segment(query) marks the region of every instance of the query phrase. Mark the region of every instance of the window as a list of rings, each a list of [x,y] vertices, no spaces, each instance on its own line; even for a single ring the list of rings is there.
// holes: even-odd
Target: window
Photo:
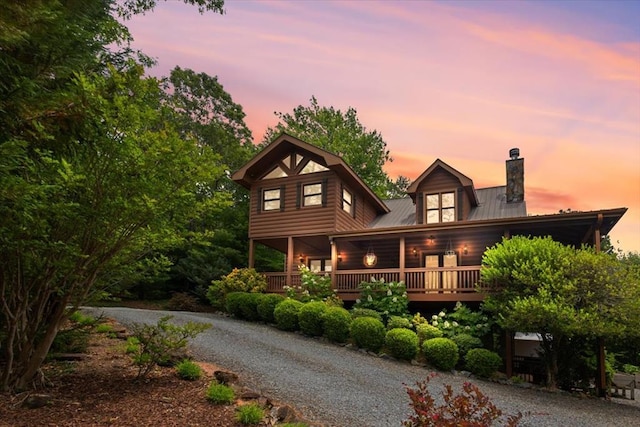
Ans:
[[[332,270],[331,260],[329,259],[311,259],[309,262],[309,268],[312,272],[316,273],[321,272],[331,272]]]
[[[325,171],[329,170],[327,167],[323,166],[316,162],[312,160],[309,160],[305,166],[304,166],[300,172],[300,174],[307,174]]]
[[[286,177],[289,175],[279,166],[277,166],[277,167],[263,177],[263,179],[272,179],[277,178]]]
[[[281,206],[281,193],[280,189],[271,189],[263,191],[263,210],[268,211],[279,210]]]
[[[322,205],[322,183],[315,183],[313,184],[307,184],[303,186],[303,206],[317,206]]]
[[[429,224],[443,222],[452,222],[456,220],[455,215],[455,192],[446,192],[448,193],[428,194],[426,196],[426,223]]]
[[[348,190],[343,188],[342,193],[342,210],[350,214],[353,214],[353,202],[352,195]]]

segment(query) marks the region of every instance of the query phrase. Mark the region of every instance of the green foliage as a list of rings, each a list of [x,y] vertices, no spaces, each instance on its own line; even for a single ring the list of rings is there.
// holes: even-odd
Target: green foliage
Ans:
[[[327,310],[327,306],[324,302],[316,301],[312,301],[303,305],[298,312],[299,329],[305,334],[311,336],[321,336],[324,331],[324,314]]]
[[[397,316],[390,316],[387,322],[386,328],[389,330],[397,328],[413,329],[413,325],[411,321],[405,317]]]
[[[329,300],[335,302],[340,301],[331,288],[331,277],[325,273],[321,275],[313,272],[305,265],[301,263],[298,267],[301,278],[301,284],[298,286],[284,286],[285,292],[288,298],[296,299],[302,302],[317,301],[325,301]]]
[[[353,306],[356,308],[363,308],[376,310],[386,316],[408,316],[408,298],[404,282],[390,282],[386,283],[383,278],[379,279],[372,277],[370,282],[362,282],[358,287],[360,291],[360,297]]]
[[[428,384],[435,374],[418,383],[417,381],[415,389],[407,387],[406,390],[411,401],[410,406],[413,412],[409,419],[402,422],[404,427],[454,427],[465,426],[474,427],[478,426],[488,427],[498,425],[503,425],[507,427],[514,427],[518,425],[522,417],[521,412],[514,415],[506,415],[492,403],[490,398],[480,391],[478,387],[468,382],[463,383],[463,392],[454,396],[453,388],[445,383],[445,390],[442,394],[442,404],[438,406]]]
[[[231,292],[252,292],[257,293],[266,291],[267,282],[264,275],[257,273],[255,269],[245,268],[240,269],[236,268],[233,271],[225,276],[220,280],[214,280],[208,290],[207,297],[213,307],[221,309],[225,307],[225,303],[226,295]]]
[[[135,324],[131,327],[132,335],[139,341],[139,346],[136,352],[132,354],[134,362],[138,367],[138,378],[144,378],[157,365],[164,365],[169,364],[182,354],[180,353],[188,346],[188,341],[212,326],[209,324],[190,322],[180,326],[168,323],[172,316],[164,316],[158,320],[157,325],[141,324]]]
[[[73,323],[77,324],[81,326],[92,326],[97,323],[97,319],[89,315],[85,315],[79,311],[75,311],[69,315],[68,320]]]
[[[466,368],[475,375],[482,377],[489,377],[502,366],[502,360],[498,354],[489,350],[481,348],[471,348],[466,354],[464,358]]]
[[[65,329],[57,334],[51,346],[51,353],[86,353],[88,348],[90,332],[89,329],[77,328],[73,328],[69,329]]]
[[[126,354],[138,353],[140,350],[140,341],[135,337],[128,337],[126,342],[125,351]]]
[[[192,381],[196,380],[201,378],[203,373],[202,368],[197,364],[191,360],[185,359],[176,365],[176,370],[179,377],[185,380]]]
[[[107,323],[103,323],[101,324],[100,324],[95,327],[95,331],[98,333],[104,333],[104,334],[112,332],[114,330],[112,325]]]
[[[457,302],[452,313],[448,313],[443,309],[437,314],[432,315],[430,324],[436,327],[443,332],[443,336],[448,337],[461,334],[470,334],[480,339],[491,331],[492,322],[489,317],[482,311],[474,311],[470,309],[464,304]]]
[[[242,319],[243,318],[250,321],[256,321],[260,319],[257,309],[257,305],[262,294],[258,293],[242,293],[241,296],[240,307]]]
[[[268,323],[275,323],[274,312],[276,305],[285,299],[285,297],[279,294],[259,294],[260,296],[258,300],[257,307],[258,314],[262,320]]]
[[[422,351],[428,362],[439,370],[448,371],[452,370],[456,365],[459,359],[459,351],[457,345],[452,340],[442,337],[444,338],[433,338],[425,341],[422,345]]]
[[[342,307],[330,306],[324,313],[323,317],[324,331],[324,336],[331,341],[340,343],[344,342],[349,338],[350,330],[350,325],[352,321],[350,313]]]
[[[231,404],[235,399],[235,393],[233,389],[229,386],[215,382],[212,382],[207,389],[206,394],[207,400],[215,404]]]
[[[181,292],[177,292],[179,293],[174,293],[170,299],[167,303],[167,309],[177,311],[187,311],[194,312],[198,311],[199,306],[197,298],[187,293]]]
[[[451,340],[455,342],[458,347],[459,351],[459,356],[460,360],[464,360],[465,355],[467,354],[469,350],[482,347],[482,341],[478,338],[471,335],[462,333],[463,334],[452,335]]]
[[[274,318],[276,322],[276,326],[280,329],[288,331],[294,331],[299,329],[298,316],[299,311],[303,305],[303,303],[299,301],[291,299],[286,299],[278,304],[274,310]]]
[[[236,420],[243,425],[256,425],[260,423],[264,417],[264,410],[259,404],[255,403],[250,403],[243,405],[239,406],[236,410]]]
[[[225,310],[226,312],[239,318],[242,318],[242,308],[243,298],[246,293],[244,292],[231,292],[226,295],[225,300]]]
[[[361,308],[355,307],[351,309],[351,315],[353,319],[355,319],[359,317],[372,317],[380,321],[381,322],[383,322],[383,318],[381,313],[373,309],[365,308]]]
[[[427,323],[421,323],[416,326],[416,332],[418,336],[420,343],[422,343],[427,340],[434,338],[438,338],[443,336],[442,331],[436,327],[431,325]]]
[[[265,132],[263,145],[271,141],[283,132],[287,133],[304,141],[340,156],[353,170],[379,197],[386,198],[388,193],[395,187],[383,169],[385,163],[392,160],[386,148],[386,143],[378,131],[368,131],[359,121],[356,110],[350,107],[346,112],[330,107],[320,106],[313,95],[308,106],[301,105],[293,109],[293,114],[277,112],[276,115],[280,121],[275,127],[270,128]]]
[[[484,307],[493,312],[499,320],[500,326],[508,330],[521,330],[540,333],[541,337],[548,385],[554,388],[557,384],[558,373],[572,367],[560,365],[559,354],[572,337],[606,337],[614,343],[639,336],[637,325],[640,320],[640,270],[613,255],[603,253],[597,254],[592,249],[576,249],[564,246],[548,238],[533,238],[515,237],[495,245],[484,253],[481,274],[483,282],[492,287],[493,291],[485,302]]]
[[[631,374],[640,374],[640,367],[635,365],[628,364],[624,364],[622,368],[622,370],[624,373]]]
[[[353,320],[350,326],[350,335],[357,347],[366,349],[373,352],[378,352],[384,343],[386,332],[386,328],[382,322],[372,317],[358,317]]]
[[[393,357],[403,360],[412,360],[417,355],[419,342],[416,333],[409,329],[403,328],[395,328],[387,331],[385,338],[385,347]]]

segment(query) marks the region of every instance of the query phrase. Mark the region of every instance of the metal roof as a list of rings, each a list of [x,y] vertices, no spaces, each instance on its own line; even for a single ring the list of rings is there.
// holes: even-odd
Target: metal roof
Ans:
[[[466,221],[488,220],[521,217],[526,217],[526,202],[506,203],[506,186],[498,186],[486,188],[476,190],[478,201],[478,206],[472,208]],[[367,227],[372,229],[416,225],[416,211],[415,204],[409,196],[401,199],[383,200],[390,212],[376,217]]]

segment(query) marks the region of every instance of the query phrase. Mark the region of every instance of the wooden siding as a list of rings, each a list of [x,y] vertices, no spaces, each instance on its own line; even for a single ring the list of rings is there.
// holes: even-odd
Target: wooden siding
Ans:
[[[425,179],[419,185],[417,189],[417,194],[429,194],[447,192],[454,192],[456,207],[456,220],[461,221],[466,220],[471,209],[470,202],[466,193],[462,189],[460,181],[454,176],[443,169],[438,167]],[[422,203],[416,203],[416,214],[419,219],[418,223],[424,223],[424,205],[426,201]],[[462,209],[460,212],[459,204],[461,198],[462,200]],[[460,197],[458,189],[462,192]]]
[[[346,231],[364,229],[375,218],[376,214],[375,208],[360,194],[355,193],[352,188],[342,182],[336,180],[336,231]],[[352,195],[352,199],[355,204],[355,215],[350,215],[342,209],[342,190],[343,188],[347,189]]]
[[[254,239],[258,238],[325,234],[335,231],[336,203],[337,194],[335,190],[337,178],[334,172],[328,171],[282,178],[258,181],[251,190],[249,237]],[[322,183],[326,178],[326,206],[316,206],[304,207],[301,202],[298,207],[298,184],[302,185],[317,183]],[[285,187],[283,210],[265,211],[257,207],[261,204],[260,190],[280,188]]]

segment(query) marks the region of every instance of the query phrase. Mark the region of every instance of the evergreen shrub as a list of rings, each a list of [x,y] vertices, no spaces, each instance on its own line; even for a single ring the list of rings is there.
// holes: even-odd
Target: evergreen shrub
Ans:
[[[411,360],[418,354],[418,338],[415,332],[406,328],[395,328],[387,331],[385,338],[385,347],[390,354],[397,359],[406,360]]]
[[[257,294],[260,295],[257,305],[257,310],[258,314],[262,320],[268,323],[275,323],[274,314],[274,310],[277,304],[285,300],[285,296],[278,294]]]
[[[327,309],[326,303],[319,301],[312,301],[304,304],[300,309],[298,313],[299,328],[305,335],[314,336],[321,336],[323,333],[323,316]]]
[[[214,381],[210,385],[207,390],[206,395],[207,399],[211,402],[215,404],[231,404],[235,399],[235,393],[233,389],[229,386],[222,384],[220,384]]]
[[[400,316],[390,316],[387,322],[387,330],[399,328],[403,328],[411,330],[413,329],[413,325],[410,320],[404,317]]]
[[[333,306],[334,307],[328,307],[323,316],[324,334],[326,338],[333,342],[343,343],[349,338],[350,325],[352,321],[350,313],[345,308]]]
[[[292,299],[286,299],[275,306],[274,313],[274,319],[278,328],[287,331],[295,331],[299,329],[298,314],[300,309],[303,305],[302,302]]]
[[[465,367],[474,374],[481,377],[489,377],[502,366],[502,359],[498,354],[489,350],[482,348],[476,348],[469,350],[465,357]]]
[[[257,305],[261,295],[260,293],[243,293],[240,298],[241,302],[240,306],[241,318],[251,321],[256,321],[260,319],[257,309]]]
[[[226,295],[225,304],[225,308],[226,312],[234,316],[239,318],[243,318],[242,309],[244,295],[247,293],[243,292],[231,292]]]
[[[417,325],[416,326],[416,332],[418,336],[419,340],[421,344],[427,340],[434,338],[439,338],[443,336],[443,332],[439,329],[427,323],[422,323]]]
[[[185,380],[192,381],[199,379],[202,375],[202,368],[197,364],[191,360],[185,359],[176,365],[176,369],[177,373],[180,378]]]
[[[358,317],[352,321],[350,328],[350,334],[355,344],[359,347],[375,352],[379,351],[384,343],[386,333],[386,329],[382,321],[372,317]]]
[[[250,403],[243,405],[239,406],[236,411],[236,420],[243,425],[257,425],[263,420],[264,416],[264,410],[259,404],[255,403]]]
[[[455,342],[458,347],[460,360],[464,360],[464,358],[468,352],[470,350],[474,348],[482,348],[483,345],[480,339],[469,334],[461,333],[451,337],[451,340]]]
[[[422,350],[428,362],[439,370],[448,371],[452,370],[457,364],[459,357],[459,351],[457,345],[451,339],[445,338],[432,338],[424,342],[422,346]]]
[[[372,317],[382,322],[383,318],[381,313],[373,309],[363,308],[352,308],[351,313],[352,318],[355,319],[361,317]]]

